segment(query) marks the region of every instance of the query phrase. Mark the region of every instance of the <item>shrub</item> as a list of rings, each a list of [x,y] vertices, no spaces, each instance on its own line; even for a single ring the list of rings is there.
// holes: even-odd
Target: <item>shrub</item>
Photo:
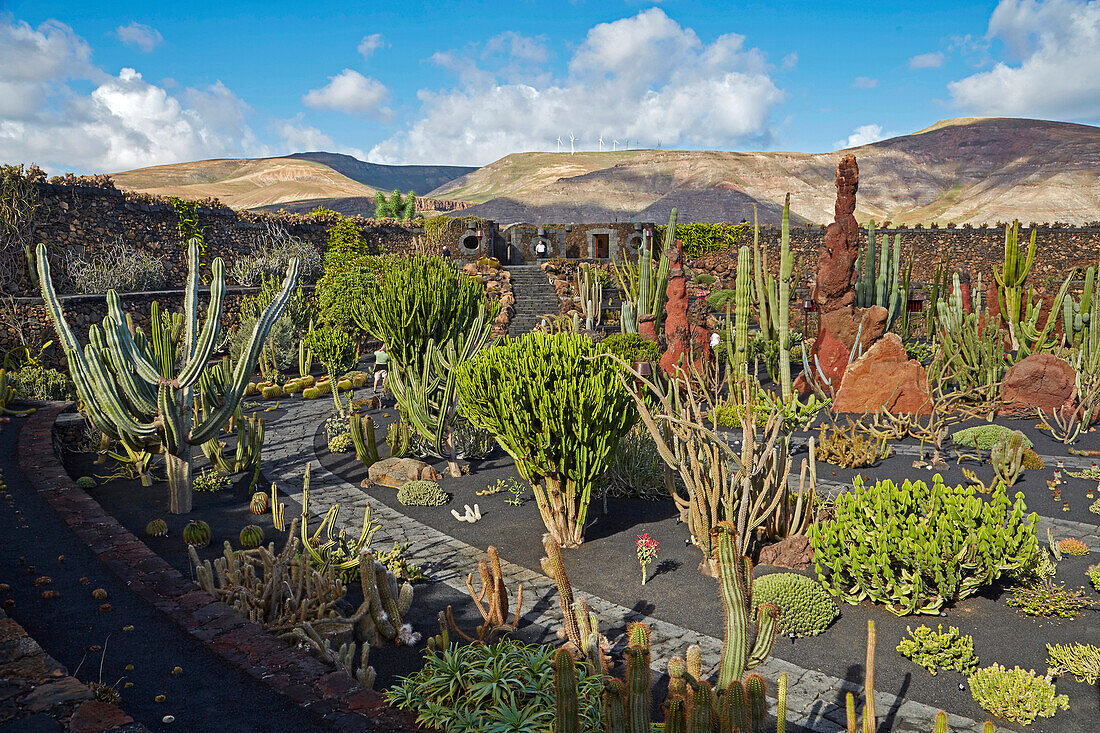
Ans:
[[[333,437],[328,440],[328,449],[330,453],[346,453],[351,452],[354,448],[353,441],[349,432],[345,432]]]
[[[692,258],[714,251],[729,251],[739,243],[750,229],[750,225],[746,223],[738,224],[697,222],[676,225],[676,238],[682,242],[685,256]],[[658,225],[655,229],[655,236],[658,240],[664,237],[666,226]]]
[[[854,604],[866,598],[885,604],[894,614],[937,613],[945,605],[971,595],[981,587],[1024,566],[1039,549],[1034,530],[1039,518],[1033,513],[1026,518],[1022,492],[1011,505],[1001,484],[984,503],[971,486],[947,487],[938,473],[930,487],[922,481],[906,481],[900,488],[888,479],[867,487],[858,476],[852,492],[837,497],[834,519],[809,529],[817,573],[826,589]]]
[[[736,292],[734,289],[722,289],[711,292],[706,298],[706,300],[711,309],[720,311],[725,310],[727,303],[732,308],[734,308]]]
[[[1081,591],[1066,589],[1065,583],[1057,585],[1047,582],[1031,586],[1017,586],[1012,589],[1012,594],[1008,601],[1008,605],[1022,609],[1026,614],[1036,616],[1056,616],[1064,618],[1074,618],[1080,610],[1092,604]]]
[[[695,276],[694,279],[695,284],[703,286],[708,286],[714,284],[716,280],[714,276],[708,273],[700,273]]]
[[[1089,547],[1082,541],[1075,538],[1065,538],[1058,543],[1058,547],[1061,553],[1073,556],[1083,556],[1089,554]]]
[[[104,293],[110,290],[129,292],[161,289],[167,282],[168,272],[163,258],[155,257],[147,251],[132,247],[119,238],[116,242],[99,250],[88,260],[67,254],[65,267],[76,293]]]
[[[77,478],[75,482],[76,486],[81,489],[86,490],[97,487],[97,482],[92,476],[82,476]]]
[[[1033,670],[1024,670],[1018,667],[1009,670],[997,663],[992,666],[980,669],[968,678],[972,696],[979,706],[996,716],[1025,725],[1030,724],[1037,717],[1052,717],[1057,708],[1068,709],[1068,696],[1056,694],[1055,686],[1047,679],[1036,676]]]
[[[977,659],[974,654],[972,636],[960,634],[957,628],[950,626],[948,632],[943,632],[942,623],[934,633],[928,626],[922,625],[915,630],[907,627],[910,637],[902,639],[897,648],[898,652],[927,669],[934,677],[940,669],[954,670],[964,674],[971,674],[977,666]]]
[[[610,335],[599,342],[597,351],[613,354],[622,359],[629,365],[639,362],[645,362],[656,363],[660,358],[660,353],[657,344],[644,338],[639,334],[627,334],[619,333]]]
[[[1100,593],[1100,563],[1091,565],[1087,568],[1086,573],[1095,589]]]
[[[1077,643],[1072,645],[1047,645],[1048,655],[1048,675],[1068,673],[1074,676],[1077,681],[1091,685],[1095,685],[1100,678],[1100,648],[1095,646]]]
[[[444,650],[428,650],[422,670],[404,678],[386,693],[387,700],[398,708],[414,711],[420,724],[448,732],[471,731],[540,731],[552,729],[555,716],[553,668],[554,646],[529,646],[511,639],[494,644],[452,645]],[[582,730],[601,730],[603,675],[588,673],[585,665],[577,665]]]
[[[270,277],[281,281],[291,257],[297,257],[301,264],[299,280],[305,283],[315,282],[322,272],[322,254],[311,244],[290,234],[281,224],[268,220],[266,224],[264,233],[255,238],[252,253],[237,258],[229,269],[230,276],[239,284],[245,286],[259,285]]]
[[[405,483],[399,490],[397,499],[400,503],[407,506],[440,506],[449,502],[450,498],[448,494],[442,490],[437,482],[425,480],[418,480]]]
[[[215,492],[223,490],[230,486],[231,482],[229,477],[214,470],[205,470],[193,478],[192,484],[194,491]]]
[[[656,445],[652,437],[644,426],[636,425],[621,438],[610,458],[607,471],[604,477],[604,484],[609,494],[635,496],[645,499],[660,499],[669,496],[665,483],[665,464],[657,450]],[[673,476],[678,483],[683,482],[677,474]]]
[[[1010,427],[994,424],[986,424],[960,430],[951,435],[951,439],[956,446],[970,447],[985,450],[990,450],[996,445],[1006,442],[1015,431]],[[1033,442],[1024,435],[1023,444],[1025,448],[1033,448]]]
[[[68,377],[60,371],[35,364],[26,364],[13,376],[11,384],[19,395],[27,399],[50,401],[61,400],[70,398],[73,391]]]
[[[309,333],[306,339],[306,346],[312,350],[317,359],[325,368],[328,374],[334,376],[344,373],[355,366],[356,360],[355,346],[351,338],[346,332],[333,327],[325,326],[315,329]]]
[[[779,633],[801,636],[814,636],[823,632],[840,614],[838,607],[823,587],[811,578],[795,573],[773,573],[758,577],[753,582],[753,604],[757,606],[768,603],[774,604],[780,611],[777,628]]]

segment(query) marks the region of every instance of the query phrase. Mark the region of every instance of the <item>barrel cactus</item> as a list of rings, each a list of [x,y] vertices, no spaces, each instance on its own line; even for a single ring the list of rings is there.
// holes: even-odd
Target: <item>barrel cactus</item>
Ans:
[[[242,547],[247,548],[255,548],[260,546],[265,539],[264,530],[257,525],[248,525],[242,529],[239,538],[239,542]]]
[[[146,534],[151,537],[163,537],[167,536],[169,530],[166,521],[160,518],[150,520],[145,529]]]
[[[187,524],[183,531],[183,538],[186,544],[192,546],[200,548],[208,545],[211,538],[211,532],[210,527],[205,521],[197,520],[193,520]]]
[[[269,501],[268,494],[262,491],[259,491],[252,495],[249,506],[250,512],[255,515],[263,515],[268,511],[269,505]]]

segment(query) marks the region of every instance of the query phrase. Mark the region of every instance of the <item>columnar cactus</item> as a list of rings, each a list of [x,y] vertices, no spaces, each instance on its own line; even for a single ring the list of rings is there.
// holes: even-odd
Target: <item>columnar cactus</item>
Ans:
[[[598,270],[594,265],[582,264],[578,269],[575,276],[575,283],[578,295],[586,320],[586,330],[590,331],[597,327],[602,322],[603,287],[598,278]]]
[[[655,340],[656,334],[662,331],[661,322],[667,297],[667,287],[670,265],[666,252],[674,240],[677,220],[677,209],[672,209],[658,261],[655,267],[653,260],[653,247],[648,239],[642,244],[636,268],[628,263],[624,264],[621,270],[615,265],[615,273],[624,297],[621,312],[620,330],[624,333],[641,333]],[[644,322],[652,322],[654,331],[650,333],[640,326]]]
[[[744,372],[747,363],[750,307],[750,296],[752,289],[752,254],[749,246],[743,246],[739,249],[737,260],[735,302],[736,306],[735,317],[735,331],[732,357],[730,361],[735,379],[739,380],[745,377]]]
[[[749,636],[749,614],[753,611],[751,578],[752,562],[738,553],[735,527],[730,523],[722,522],[714,529],[719,563],[719,576],[726,621],[726,632],[720,664],[718,686],[725,689],[731,682],[740,680],[745,672],[756,667],[768,658],[775,637],[779,610],[772,604],[761,604],[756,610],[756,637],[751,646]]]
[[[1024,434],[1019,431],[1013,431],[1006,440],[993,446],[990,460],[997,478],[1003,481],[1009,487],[1015,484],[1023,470],[1024,442]]]
[[[762,336],[767,339],[777,339],[779,344],[779,375],[783,402],[790,402],[793,394],[790,370],[790,353],[789,307],[793,277],[793,257],[790,251],[789,221],[790,197],[788,192],[785,201],[782,218],[780,266],[778,278],[773,277],[768,270],[767,254],[759,245],[759,231],[756,211],[754,206],[754,232],[753,261],[754,279],[758,312],[758,322]]]
[[[380,460],[377,448],[375,432],[375,423],[372,417],[351,413],[350,418],[350,432],[356,454],[356,458],[369,467]]]
[[[211,262],[210,300],[205,323],[199,331],[198,309],[199,289],[199,242],[192,238],[187,249],[189,268],[185,294],[183,335],[178,359],[172,359],[170,375],[160,371],[166,365],[140,332],[132,336],[118,295],[113,289],[107,293],[108,313],[100,325],[89,328],[89,344],[82,348],[67,323],[52,283],[45,245],[38,245],[37,260],[42,296],[68,360],[71,376],[91,421],[98,430],[132,448],[160,452],[165,455],[170,493],[170,512],[187,513],[191,508],[191,447],[211,440],[236,411],[267,335],[293,295],[300,269],[299,259],[291,259],[280,291],[263,311],[225,389],[222,405],[211,409],[197,425],[192,424],[194,389],[217,343],[225,291],[224,266],[220,257]]]
[[[868,225],[868,245],[862,253],[862,272],[855,284],[855,304],[858,308],[878,305],[888,310],[887,329],[892,325],[906,303],[909,293],[903,293],[900,262],[901,234],[895,235],[892,253],[892,257],[888,257],[889,235],[884,235],[880,252],[876,256],[876,239],[875,224],[873,220]]]
[[[237,441],[233,461],[228,461],[222,452],[226,445],[216,437],[202,444],[202,451],[214,467],[222,474],[230,475],[255,468],[259,462],[265,435],[265,420],[254,415],[239,421],[237,427]]]
[[[1006,225],[1004,252],[1004,261],[1000,271],[994,269],[993,274],[999,288],[999,301],[1001,317],[1005,320],[1010,333],[1013,349],[1019,348],[1021,313],[1023,300],[1022,287],[1033,264],[1036,252],[1036,240],[1037,230],[1032,229],[1029,245],[1025,256],[1018,245],[1019,221],[1014,221],[1012,225]]]

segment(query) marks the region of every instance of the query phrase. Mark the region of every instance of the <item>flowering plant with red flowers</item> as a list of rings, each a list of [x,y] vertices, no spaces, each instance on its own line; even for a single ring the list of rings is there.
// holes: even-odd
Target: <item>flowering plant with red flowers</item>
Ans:
[[[638,560],[642,570],[643,579],[641,584],[645,585],[647,578],[647,566],[656,558],[659,548],[659,543],[647,533],[637,535],[636,546]]]

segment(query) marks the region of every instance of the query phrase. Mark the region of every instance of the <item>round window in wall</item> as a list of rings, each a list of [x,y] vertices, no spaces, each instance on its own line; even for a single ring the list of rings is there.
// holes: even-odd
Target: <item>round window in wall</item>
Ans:
[[[641,235],[635,234],[628,239],[627,246],[633,253],[637,253],[640,249],[642,245],[642,239]]]
[[[475,252],[479,250],[479,238],[475,235],[471,233],[462,238],[461,243],[463,249],[469,252]]]

